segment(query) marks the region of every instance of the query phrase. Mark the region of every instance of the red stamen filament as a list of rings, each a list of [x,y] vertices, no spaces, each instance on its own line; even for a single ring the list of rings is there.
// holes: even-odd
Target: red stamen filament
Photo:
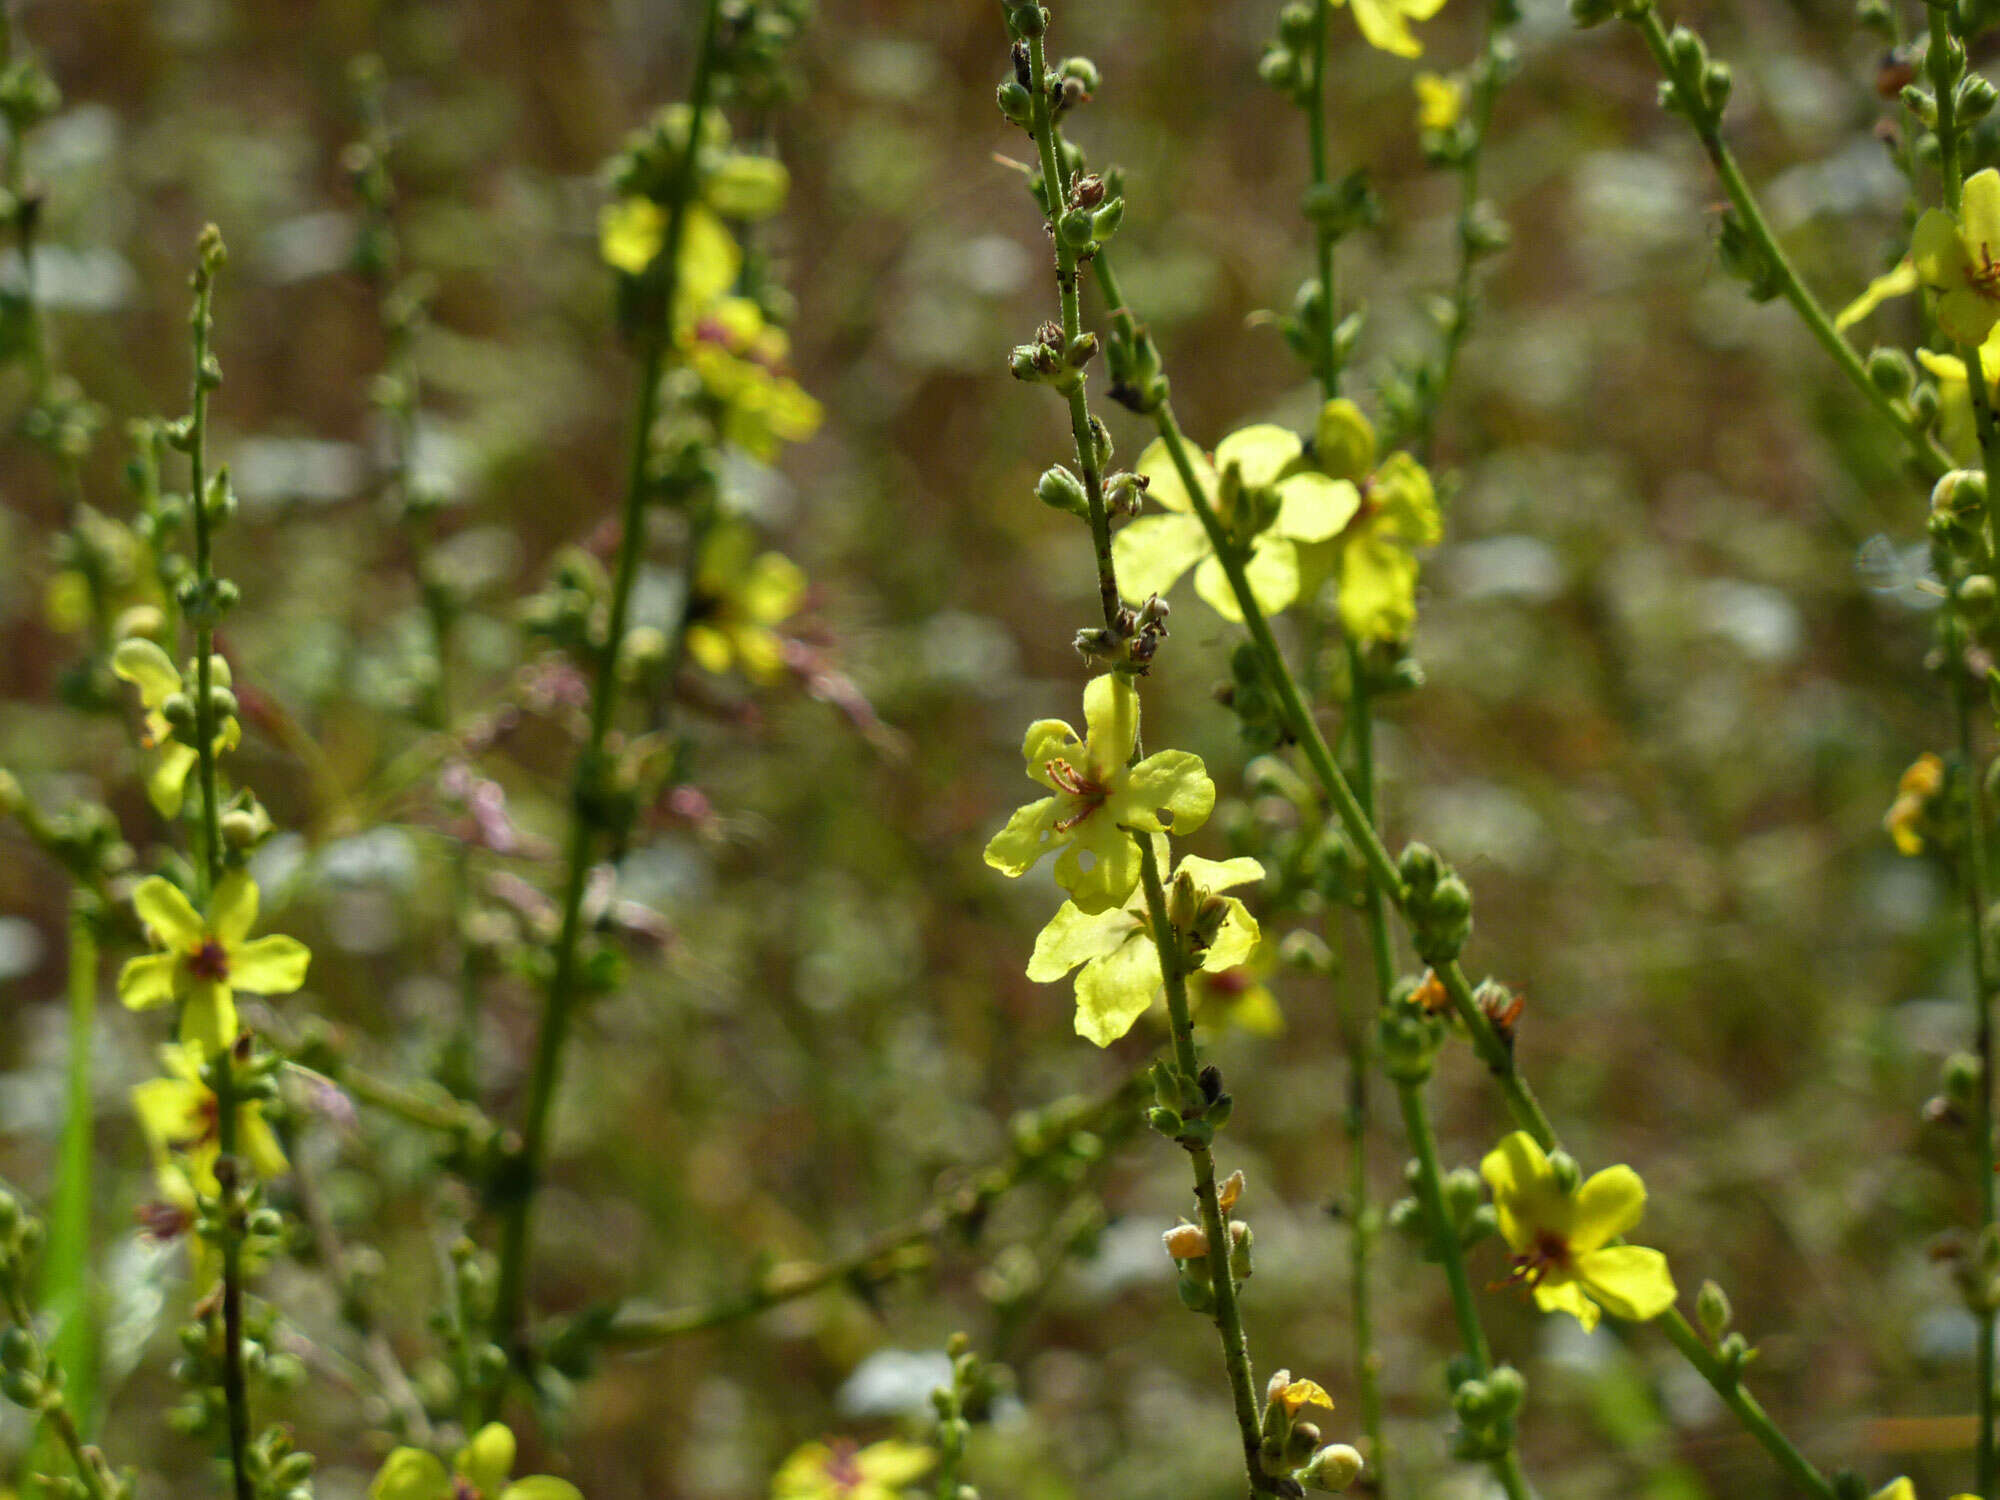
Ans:
[[[1538,1287],[1552,1269],[1568,1270],[1571,1260],[1570,1250],[1565,1238],[1551,1231],[1537,1231],[1532,1249],[1513,1256],[1508,1277],[1491,1285],[1489,1290],[1517,1284],[1525,1291]]]
[[[1100,808],[1109,796],[1109,789],[1089,779],[1060,757],[1046,763],[1046,770],[1051,781],[1062,790],[1079,799],[1083,805],[1070,815],[1053,825],[1057,833],[1068,832]]]

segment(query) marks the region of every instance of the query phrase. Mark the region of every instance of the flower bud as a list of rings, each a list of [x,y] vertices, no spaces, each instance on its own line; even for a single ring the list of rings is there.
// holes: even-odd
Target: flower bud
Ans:
[[[1277,38],[1283,45],[1298,51],[1304,50],[1312,42],[1315,12],[1319,7],[1294,1],[1281,8],[1277,22]]]
[[[0,768],[0,818],[8,818],[18,813],[25,804],[25,796],[17,779],[4,768]]]
[[[1208,1249],[1208,1240],[1205,1232],[1199,1225],[1183,1223],[1165,1232],[1163,1239],[1168,1255],[1177,1261],[1195,1260],[1206,1256]]]
[[[1045,471],[1037,482],[1036,497],[1050,508],[1085,518],[1089,518],[1090,512],[1086,491],[1081,480],[1063,465],[1058,464]]]
[[[1336,1444],[1320,1448],[1296,1475],[1300,1483],[1312,1490],[1337,1493],[1348,1490],[1364,1470],[1364,1459],[1352,1445]]]
[[[1581,1181],[1581,1171],[1579,1165],[1569,1153],[1558,1150],[1548,1154],[1548,1164],[1560,1190],[1566,1194],[1575,1194]]]
[[[1092,214],[1087,210],[1079,208],[1069,210],[1062,215],[1058,223],[1058,232],[1064,245],[1073,250],[1085,250],[1092,242],[1094,227]]]
[[[1900,348],[1878,347],[1870,352],[1866,364],[1867,372],[1874,387],[1892,399],[1903,399],[1908,395],[1914,384],[1915,373],[1910,359]]]
[[[1230,1272],[1233,1279],[1239,1283],[1251,1277],[1253,1266],[1252,1255],[1254,1235],[1249,1225],[1241,1221],[1232,1221],[1229,1225],[1231,1244],[1229,1259]]]
[[[1125,209],[1125,199],[1121,196],[1111,199],[1095,212],[1092,221],[1093,235],[1100,241],[1108,240],[1114,236],[1121,225]]]
[[[1984,75],[1975,73],[1967,76],[1959,85],[1957,91],[1957,108],[1960,122],[1968,124],[1983,118],[1992,110],[1996,101],[1996,86]]]
[[[1727,1332],[1732,1321],[1732,1311],[1728,1297],[1717,1282],[1709,1278],[1703,1282],[1696,1296],[1697,1321],[1711,1343],[1719,1342]]]
[[[1495,1420],[1504,1420],[1511,1417],[1519,1411],[1525,1399],[1526,1383],[1520,1372],[1510,1365],[1501,1364],[1495,1367],[1486,1378],[1490,1399],[1490,1411]]]
[[[1462,1228],[1479,1205],[1482,1193],[1482,1183],[1477,1173],[1467,1167],[1457,1167],[1445,1174],[1441,1186],[1444,1203],[1455,1224]]]
[[[1003,116],[1010,122],[1024,128],[1032,128],[1032,96],[1029,90],[1010,76],[999,84],[996,90],[996,102]]]
[[[1269,86],[1282,92],[1288,92],[1296,88],[1299,82],[1300,68],[1298,55],[1287,47],[1273,47],[1265,52],[1260,59],[1258,69],[1260,79]]]
[[[1987,480],[1983,471],[1972,469],[1957,469],[1944,474],[1934,485],[1931,499],[1932,513],[1957,517],[1984,510],[1987,502]]]

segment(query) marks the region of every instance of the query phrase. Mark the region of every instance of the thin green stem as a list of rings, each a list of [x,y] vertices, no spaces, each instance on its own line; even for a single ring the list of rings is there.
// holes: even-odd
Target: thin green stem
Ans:
[[[1919,467],[1934,479],[1953,467],[1950,459],[1915,416],[1874,385],[1860,356],[1834,326],[1831,318],[1807,288],[1781,246],[1715,122],[1698,109],[1689,112],[1690,121],[1744,229],[1773,272],[1779,290],[1815,338],[1865,400],[1903,437]],[[1684,78],[1670,52],[1667,34],[1655,7],[1647,5],[1633,18],[1662,73],[1679,88],[1694,89],[1700,80]]]
[[[1835,1500],[1835,1487],[1782,1433],[1754,1397],[1741,1385],[1740,1378],[1713,1352],[1679,1310],[1672,1307],[1656,1321],[1668,1339],[1719,1396],[1743,1426],[1791,1478],[1818,1500]]]
[[[1058,226],[1070,188],[1062,163],[1052,105],[1046,83],[1046,59],[1043,39],[1038,35],[1028,40],[1032,101],[1032,132],[1040,161],[1047,204],[1047,219],[1053,238],[1065,359],[1082,333],[1079,287],[1080,270],[1075,250],[1064,239]],[[1111,538],[1100,447],[1089,412],[1082,373],[1078,370],[1065,394],[1076,457],[1087,500],[1089,524],[1097,568],[1101,611],[1107,628],[1116,629],[1122,605],[1112,559]]]
[[[1974,1044],[1979,1066],[1968,1129],[1974,1146],[1973,1172],[1979,1188],[1979,1233],[1990,1233],[1996,1221],[1996,1180],[1991,1077],[1994,1059],[1992,1012],[1993,977],[1986,935],[1989,810],[1979,763],[1974,754],[1971,695],[1964,658],[1965,645],[1962,622],[1954,618],[1948,627],[1951,658],[1947,666],[1960,767],[1966,790],[1967,846],[1963,864],[1973,990]],[[1976,1310],[1979,1322],[1976,1375],[1979,1430],[1975,1459],[1975,1493],[1993,1494],[1996,1463],[1995,1347],[1996,1309],[1987,1304]]]
[[[50,1223],[50,1238],[44,1262],[44,1296],[57,1320],[53,1351],[67,1378],[65,1393],[82,1427],[92,1427],[97,1417],[98,1326],[91,1274],[94,1113],[92,1051],[99,962],[96,898],[83,889],[72,891],[68,927],[68,1023],[65,1115]]]
[[[1356,1373],[1378,1496],[1387,1493],[1387,1468],[1379,1374],[1379,1355],[1374,1346],[1369,1259],[1373,1235],[1366,1169],[1366,1127],[1374,1029],[1364,1015],[1351,1031],[1350,1126],[1354,1145],[1350,1164],[1352,1229],[1350,1250]],[[1363,652],[1350,636],[1347,647],[1350,686],[1349,730],[1353,746],[1356,796],[1372,826],[1375,816],[1372,703]],[[1395,960],[1381,887],[1371,876],[1364,880],[1364,909],[1372,966],[1374,1010],[1389,1004],[1395,980]]]
[[[1420,1082],[1400,1077],[1395,1080],[1405,1126],[1419,1168],[1415,1188],[1430,1231],[1434,1253],[1444,1269],[1461,1341],[1475,1378],[1484,1378],[1492,1371],[1492,1357],[1478,1313],[1459,1232],[1443,1198],[1441,1158]],[[1486,1460],[1510,1500],[1529,1500],[1532,1494],[1511,1441],[1508,1447]]]
[[[1338,396],[1341,372],[1336,334],[1338,293],[1335,253],[1336,238],[1332,222],[1323,214],[1314,215],[1315,249],[1322,313],[1317,330],[1316,371],[1325,400]],[[1326,115],[1329,6],[1314,4],[1312,28],[1312,85],[1306,104],[1311,184],[1323,193],[1330,184],[1329,149]]]
[[[192,610],[196,641],[196,727],[202,834],[198,868],[202,897],[208,902],[221,878],[223,854],[215,747],[217,731],[213,665],[213,625],[220,605],[212,555],[212,529],[205,464],[209,394],[220,379],[210,351],[214,281],[223,259],[221,237],[212,225],[202,234],[195,280],[196,304],[192,321],[193,371],[188,443],[196,602]],[[223,1380],[231,1467],[236,1500],[252,1500],[253,1486],[248,1467],[250,1417],[243,1356],[244,1280],[241,1252],[243,1212],[235,1163],[239,1104],[234,1079],[233,1038],[223,1038],[221,1049],[209,1065],[216,1097],[220,1236],[222,1258]]]
[[[1227,1218],[1220,1207],[1213,1155],[1207,1145],[1188,1145],[1215,1303],[1214,1320],[1220,1338],[1251,1491],[1255,1493],[1279,1493],[1277,1485],[1265,1471],[1260,1456],[1261,1415],[1230,1263],[1232,1243]],[[1178,936],[1170,917],[1161,878],[1150,837],[1134,835],[1140,856],[1140,871],[1161,968],[1178,1072],[1192,1086],[1200,1073]]]
[[[644,549],[648,457],[669,347],[669,322],[676,299],[681,244],[696,185],[697,147],[710,105],[720,0],[705,0],[691,88],[686,144],[671,192],[666,233],[651,274],[657,279],[658,321],[647,330],[641,379],[634,409],[619,547],[605,639],[598,655],[588,739],[577,762],[561,919],[530,1080],[517,1167],[503,1221],[491,1328],[494,1342],[512,1354],[523,1316],[533,1207],[546,1148],[550,1114],[577,999],[583,899],[599,833],[589,809],[604,771],[605,746],[619,697],[619,663],[633,586]],[[497,1415],[505,1387],[498,1382],[485,1401],[489,1415]]]

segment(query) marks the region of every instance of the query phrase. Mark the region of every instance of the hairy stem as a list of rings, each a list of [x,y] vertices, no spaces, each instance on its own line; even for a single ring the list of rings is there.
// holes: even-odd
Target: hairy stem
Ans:
[[[1276,1493],[1273,1479],[1266,1474],[1259,1455],[1261,1415],[1231,1268],[1231,1241],[1228,1223],[1219,1203],[1213,1155],[1208,1146],[1188,1145],[1215,1302],[1214,1321],[1221,1341],[1251,1492]],[[1164,983],[1177,1069],[1190,1086],[1199,1077],[1200,1068],[1176,931],[1171,920],[1151,840],[1146,835],[1134,835],[1140,854],[1141,875]]]

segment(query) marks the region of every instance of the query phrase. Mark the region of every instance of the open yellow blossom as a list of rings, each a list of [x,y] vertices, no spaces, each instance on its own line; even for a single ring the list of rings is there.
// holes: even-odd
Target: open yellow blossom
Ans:
[[[546,1474],[510,1480],[517,1444],[512,1431],[503,1424],[494,1421],[481,1428],[455,1456],[451,1468],[426,1450],[402,1446],[390,1452],[368,1488],[369,1500],[582,1500],[580,1491],[570,1482]]]
[[[1524,1131],[1510,1133],[1481,1163],[1481,1174],[1491,1191],[1500,1230],[1514,1257],[1509,1281],[1527,1287],[1541,1310],[1572,1313],[1587,1332],[1595,1329],[1602,1311],[1630,1321],[1648,1321],[1672,1307],[1677,1294],[1663,1253],[1649,1248],[1612,1243],[1638,1224],[1646,1200],[1643,1182],[1629,1166],[1618,1165],[1599,1172],[1577,1186],[1567,1188],[1538,1143]]]
[[[136,637],[121,641],[112,654],[113,673],[138,687],[144,712],[143,744],[159,754],[145,781],[149,799],[162,817],[177,817],[183,800],[186,780],[199,761],[197,748],[176,738],[163,709],[168,700],[187,691],[189,685],[162,648],[147,638]],[[212,745],[217,754],[235,749],[241,741],[241,727],[234,715],[222,715]],[[225,659],[218,655],[211,657],[211,680],[214,686],[229,688],[232,678]]]
[[[179,1162],[195,1187],[211,1197],[219,1192],[214,1169],[220,1154],[219,1101],[201,1077],[203,1055],[198,1048],[168,1044],[160,1050],[166,1076],[137,1085],[130,1096],[157,1168]],[[274,1133],[264,1119],[261,1102],[250,1100],[237,1104],[236,1147],[260,1178],[274,1178],[285,1173],[289,1165]]]
[[[893,1439],[860,1447],[845,1438],[824,1442],[810,1442],[795,1450],[782,1464],[773,1480],[772,1500],[900,1500],[905,1489],[928,1472],[935,1464],[935,1454],[928,1448]]]
[[[1936,294],[1936,318],[1945,335],[1960,345],[1980,345],[2000,319],[2000,216],[2000,172],[1988,167],[1965,180],[1958,216],[1942,208],[1931,208],[1919,219],[1913,235],[1911,257],[1922,284]]]
[[[1130,898],[1139,881],[1140,856],[1130,832],[1186,834],[1203,824],[1213,807],[1216,791],[1198,755],[1166,749],[1130,765],[1139,734],[1139,700],[1126,679],[1113,673],[1091,679],[1084,696],[1087,736],[1081,736],[1066,722],[1047,718],[1029,725],[1022,747],[1028,775],[1055,794],[1020,808],[985,847],[985,862],[1013,878],[1024,874],[1046,855],[1060,851],[1054,875],[1079,912],[1088,915],[1111,911]]]
[[[1420,132],[1441,132],[1450,129],[1463,116],[1466,88],[1458,78],[1429,72],[1419,72],[1412,81],[1418,102],[1417,121]]]
[[[1422,48],[1409,26],[1410,21],[1427,21],[1442,8],[1443,0],[1353,0],[1353,8],[1357,24],[1365,40],[1377,49],[1402,57],[1413,58],[1421,55]],[[1345,0],[1328,0],[1337,9]]]
[[[1356,487],[1361,503],[1336,536],[1325,542],[1299,548],[1304,590],[1309,592],[1330,574],[1337,585],[1337,608],[1343,631],[1358,641],[1406,639],[1416,626],[1419,550],[1435,545],[1442,538],[1442,520],[1430,474],[1408,453],[1396,452],[1377,464],[1375,431],[1354,402],[1341,397],[1324,405],[1316,426],[1315,453],[1325,472]]]
[[[181,1038],[211,1056],[234,1042],[239,1027],[232,993],[238,989],[261,995],[289,994],[301,987],[310,958],[309,949],[292,937],[273,935],[246,940],[258,913],[259,891],[246,872],[232,871],[215,886],[207,919],[200,916],[180,889],[157,875],[142,882],[133,894],[133,904],[150,937],[165,951],[130,959],[120,973],[117,992],[129,1009],[143,1010],[171,1003],[182,1003]]]
[[[686,643],[688,652],[703,669],[720,675],[736,665],[753,681],[770,684],[784,673],[783,642],[772,628],[796,612],[806,592],[806,575],[790,559],[775,551],[756,552],[754,534],[745,526],[726,522],[710,533],[702,552],[689,605]]]

